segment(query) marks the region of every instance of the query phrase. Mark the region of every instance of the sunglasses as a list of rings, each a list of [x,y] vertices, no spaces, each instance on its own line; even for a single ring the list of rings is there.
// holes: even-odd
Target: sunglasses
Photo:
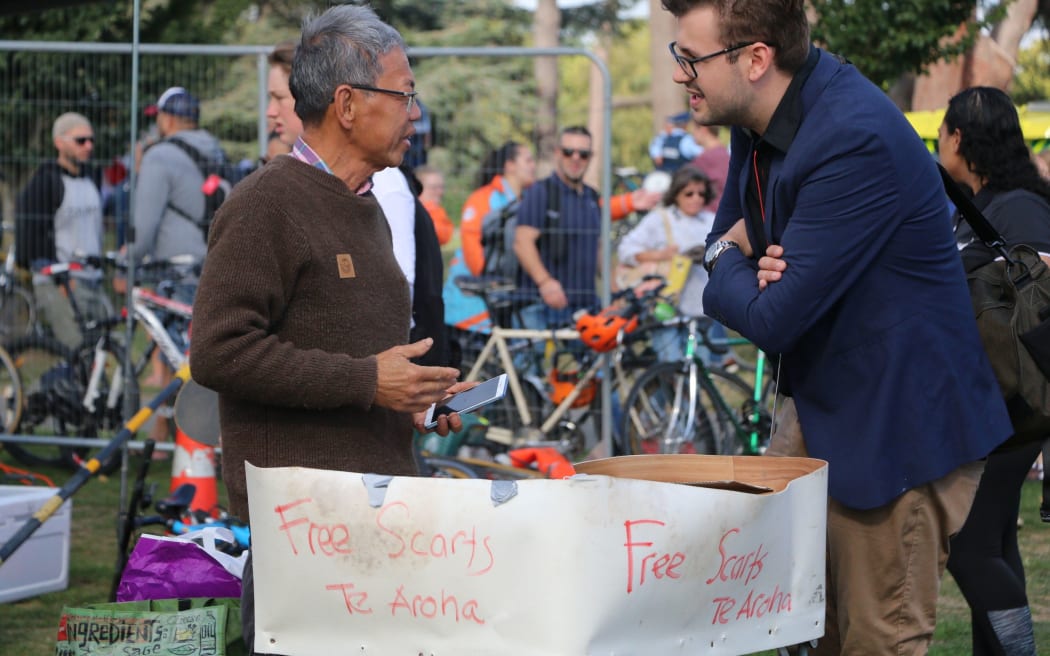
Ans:
[[[72,141],[77,145],[82,146],[89,142],[94,143],[94,136],[79,136],[68,138]]]
[[[689,191],[682,192],[682,196],[689,198],[696,196],[704,196],[706,192],[700,191],[693,190]]]
[[[592,156],[592,151],[583,149],[577,149],[561,147],[560,150],[563,156],[570,159],[574,155],[578,155],[583,160],[587,160]]]

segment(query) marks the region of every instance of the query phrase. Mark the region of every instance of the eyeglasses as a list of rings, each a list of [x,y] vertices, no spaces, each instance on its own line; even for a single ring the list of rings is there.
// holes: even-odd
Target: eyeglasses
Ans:
[[[698,76],[695,65],[733,52],[757,43],[759,41],[751,41],[739,43],[710,54],[693,58],[687,57],[678,50],[676,40],[668,45],[672,56],[685,73],[691,78],[696,79]]]
[[[351,84],[352,88],[358,89],[366,91],[375,92],[407,98],[407,103],[406,110],[411,114],[415,104],[418,92],[414,91],[409,92],[361,85]]]
[[[563,156],[570,159],[574,155],[578,155],[583,160],[587,160],[592,156],[592,151],[583,149],[577,149],[563,147],[559,148]]]
[[[693,190],[687,191],[682,192],[682,195],[687,198],[690,198],[696,196],[704,196],[706,192],[702,191]]]
[[[77,137],[67,137],[66,139],[74,142],[77,146],[82,146],[89,142],[94,143],[94,136],[79,136]]]

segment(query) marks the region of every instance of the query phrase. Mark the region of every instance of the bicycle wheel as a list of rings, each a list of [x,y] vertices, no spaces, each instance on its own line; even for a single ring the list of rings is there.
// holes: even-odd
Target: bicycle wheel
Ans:
[[[676,453],[707,454],[725,453],[724,445],[734,443],[736,431],[732,415],[725,409],[735,407],[736,395],[743,392],[740,402],[746,398],[747,386],[741,381],[719,371],[710,371],[712,385],[701,382],[702,371],[698,372],[695,407],[691,423],[689,419],[691,407],[688,369],[681,363],[670,362],[654,365],[639,377],[629,395],[621,421],[621,433],[625,438],[625,444],[630,454],[672,454]],[[733,401],[724,398],[722,404],[712,397],[712,390],[721,395],[724,391]]]
[[[24,402],[22,384],[13,360],[5,349],[0,348],[0,414],[0,429],[5,433],[13,433],[18,426],[20,420]]]
[[[25,289],[19,286],[12,286],[0,291],[0,340],[7,341],[28,335],[32,330],[36,321],[35,308],[31,294]]]
[[[753,406],[753,387],[739,377],[720,368],[714,367],[707,370],[707,382],[702,383],[705,393],[700,396],[700,411],[715,422],[718,435],[718,453],[725,455],[740,455],[758,453],[757,447],[753,452],[749,443],[751,438],[751,427],[748,414]],[[715,390],[717,397],[710,393],[711,388]]]
[[[20,420],[14,432],[26,435],[60,437],[111,437],[119,430],[123,389],[122,377],[115,373],[122,363],[122,356],[109,348],[104,349],[104,356],[99,361],[99,379],[93,389],[93,397],[86,396],[93,365],[94,347],[90,346],[74,351],[51,338],[30,337],[14,341],[8,347],[22,386],[24,402]],[[4,445],[18,461],[30,465],[63,466],[74,470],[89,457],[90,448],[65,445],[57,438],[55,444],[30,444],[9,442]],[[102,464],[101,472],[110,473],[119,465],[119,458],[115,457]],[[115,381],[118,389],[110,390]],[[85,406],[85,402],[91,405],[90,411]]]

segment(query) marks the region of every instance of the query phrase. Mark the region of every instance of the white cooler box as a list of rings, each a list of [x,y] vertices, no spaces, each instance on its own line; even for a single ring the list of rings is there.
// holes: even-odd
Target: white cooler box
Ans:
[[[13,601],[68,588],[68,577],[70,546],[71,500],[66,500],[60,508],[24,543],[19,547],[9,559],[0,565],[0,603]],[[57,492],[56,488],[17,486],[0,486],[0,544],[4,544],[13,537],[41,506]]]

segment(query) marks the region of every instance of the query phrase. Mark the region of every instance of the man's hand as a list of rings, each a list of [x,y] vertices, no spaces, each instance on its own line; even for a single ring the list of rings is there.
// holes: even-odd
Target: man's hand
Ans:
[[[646,211],[652,208],[658,204],[663,197],[661,192],[647,190],[642,188],[631,191],[631,199],[633,207],[637,211]]]
[[[719,240],[733,241],[738,245],[741,252],[748,258],[752,257],[753,253],[753,249],[750,243],[746,228],[745,220],[741,217]]]
[[[544,281],[543,284],[538,286],[541,297],[544,303],[548,306],[554,309],[563,309],[568,307],[567,297],[560,282],[556,279],[552,277]]]
[[[451,413],[447,415],[438,415],[437,420],[437,427],[430,432],[423,426],[427,412],[414,413],[413,420],[416,430],[421,433],[434,432],[443,437],[453,432],[459,432],[463,427],[459,413]],[[438,403],[443,403],[454,394],[470,389],[478,385],[480,381],[458,382],[446,390],[446,396]]]
[[[442,399],[447,395],[447,391],[455,385],[459,373],[457,369],[445,367],[424,367],[411,363],[410,359],[424,355],[434,343],[430,337],[412,344],[393,347],[377,355],[377,387],[374,401],[375,405],[403,412],[419,413],[426,410],[429,405]]]
[[[787,267],[786,262],[782,259],[784,251],[782,246],[776,245],[770,245],[766,251],[766,255],[759,259],[758,264],[759,269],[757,273],[759,287],[760,291],[765,289],[769,284],[780,280]]]

